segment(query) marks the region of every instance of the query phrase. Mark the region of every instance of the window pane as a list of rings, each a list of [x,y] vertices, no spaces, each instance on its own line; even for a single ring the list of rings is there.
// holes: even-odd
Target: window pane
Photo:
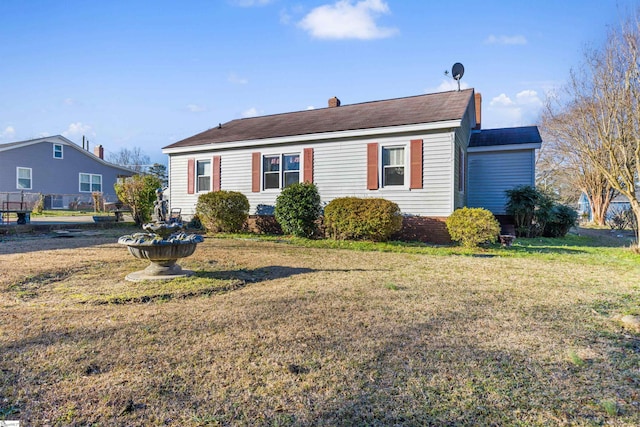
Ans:
[[[19,178],[18,181],[17,185],[18,189],[30,189],[31,187],[31,180],[29,179],[23,178]]]
[[[271,172],[269,173],[265,173],[264,176],[264,189],[275,189],[279,188],[279,173],[277,172],[275,173]]]
[[[202,177],[198,177],[198,190],[199,192],[203,192],[210,191],[210,178],[209,176],[206,176]]]
[[[23,179],[30,179],[31,171],[30,169],[22,168],[18,168],[18,178]]]
[[[55,144],[54,147],[54,158],[62,158],[63,150],[62,145]]]
[[[285,172],[284,175],[284,187],[288,187],[289,185],[294,184],[299,182],[299,172]]]
[[[384,167],[384,185],[404,185],[404,167]]]
[[[400,147],[395,148],[383,148],[383,166],[404,166],[404,148]]]
[[[268,172],[279,172],[280,168],[280,160],[279,156],[265,156],[263,162],[263,169],[265,173]]]
[[[285,155],[283,156],[284,160],[284,171],[299,170],[300,162],[300,158],[299,154],[295,154],[293,155]]]
[[[91,191],[94,192],[101,192],[102,190],[101,180],[102,176],[100,175],[91,175]]]
[[[208,161],[198,161],[197,164],[197,174],[198,176],[205,175],[210,176],[210,169],[211,171],[210,162]]]

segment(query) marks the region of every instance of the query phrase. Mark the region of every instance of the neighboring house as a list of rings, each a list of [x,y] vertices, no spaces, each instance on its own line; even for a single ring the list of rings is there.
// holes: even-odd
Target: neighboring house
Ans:
[[[628,198],[622,195],[616,195],[611,201],[607,210],[606,217],[605,219],[609,219],[615,215],[619,214],[632,208]],[[577,213],[584,219],[589,222],[593,220],[589,199],[583,192],[579,199]]]
[[[94,148],[95,154],[83,149],[61,135],[23,141],[0,144],[0,193],[39,193],[45,195],[47,208],[66,208],[76,200],[91,200],[92,192],[101,192],[106,200],[116,200],[114,185],[119,178],[132,176],[136,173],[129,169],[106,162],[103,158],[104,149],[100,144]]]
[[[444,221],[455,209],[465,206],[485,207],[498,215],[505,215],[505,190],[523,184],[534,185],[534,153],[542,142],[536,127],[489,130],[480,130],[481,96],[468,89],[342,106],[337,98],[330,98],[328,108],[234,120],[163,148],[163,152],[169,156],[169,182],[172,208],[180,208],[186,217],[194,213],[198,195],[209,191],[226,190],[239,191],[248,197],[252,213],[270,213],[282,188],[292,183],[309,181],[317,185],[323,204],[344,196],[385,198],[397,203],[405,216],[403,237],[435,242],[449,240]]]

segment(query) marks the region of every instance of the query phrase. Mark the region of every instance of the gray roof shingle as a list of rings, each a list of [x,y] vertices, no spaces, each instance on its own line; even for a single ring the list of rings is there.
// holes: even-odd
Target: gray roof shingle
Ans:
[[[355,130],[437,122],[462,119],[473,97],[473,88],[460,91],[454,91],[354,104],[336,107],[294,112],[233,120],[193,136],[164,147],[169,148],[187,147],[215,143],[254,140],[321,133]]]
[[[503,145],[511,145],[537,143],[541,143],[542,140],[537,126],[520,127],[495,129],[484,130],[472,133],[468,147],[481,147]]]

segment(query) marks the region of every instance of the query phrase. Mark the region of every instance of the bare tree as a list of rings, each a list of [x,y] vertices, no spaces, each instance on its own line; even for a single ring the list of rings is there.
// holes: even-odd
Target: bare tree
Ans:
[[[640,219],[640,202],[637,191],[640,163],[640,28],[638,20],[630,19],[619,28],[611,31],[603,48],[586,51],[584,69],[580,72],[573,72],[567,90],[569,98],[555,117],[560,117],[565,113],[573,121],[573,126],[567,126],[566,140],[574,144],[573,148],[582,159],[587,159],[591,168],[606,178],[607,183],[616,191],[628,199],[636,219]],[[636,240],[640,248],[640,239]]]
[[[594,131],[576,125],[581,119],[576,116],[578,112],[566,109],[557,114],[549,104],[542,118],[542,128],[545,135],[545,142],[541,151],[538,165],[542,173],[542,179],[551,181],[555,192],[562,190],[570,195],[564,197],[565,201],[573,197],[576,202],[580,194],[584,194],[589,202],[592,220],[599,225],[605,225],[607,212],[611,201],[617,193],[608,181],[606,177],[598,168],[593,166],[591,157],[585,156],[579,148],[586,137],[585,133]],[[597,153],[604,165],[608,159],[608,154],[604,152]]]
[[[127,167],[139,173],[143,171],[150,162],[149,156],[143,153],[139,147],[135,147],[131,149],[125,148],[120,149],[118,152],[108,154],[107,160],[112,163]]]

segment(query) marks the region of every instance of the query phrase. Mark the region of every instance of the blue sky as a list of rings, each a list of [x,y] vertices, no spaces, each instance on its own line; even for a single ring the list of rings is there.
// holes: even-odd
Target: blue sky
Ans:
[[[416,95],[456,88],[455,82],[443,74],[457,61],[465,65],[462,87],[472,87],[483,95],[483,129],[535,124],[546,96],[565,84],[571,68],[579,66],[585,46],[601,44],[609,27],[618,25],[625,16],[639,6],[639,0],[525,1],[320,0],[316,1],[274,0],[148,1],[0,0],[0,143],[60,134],[81,145],[83,134],[94,144],[103,144],[107,153],[137,146],[155,162],[167,162],[160,148],[227,121],[238,118],[326,107],[328,99],[336,95],[345,104]]]

